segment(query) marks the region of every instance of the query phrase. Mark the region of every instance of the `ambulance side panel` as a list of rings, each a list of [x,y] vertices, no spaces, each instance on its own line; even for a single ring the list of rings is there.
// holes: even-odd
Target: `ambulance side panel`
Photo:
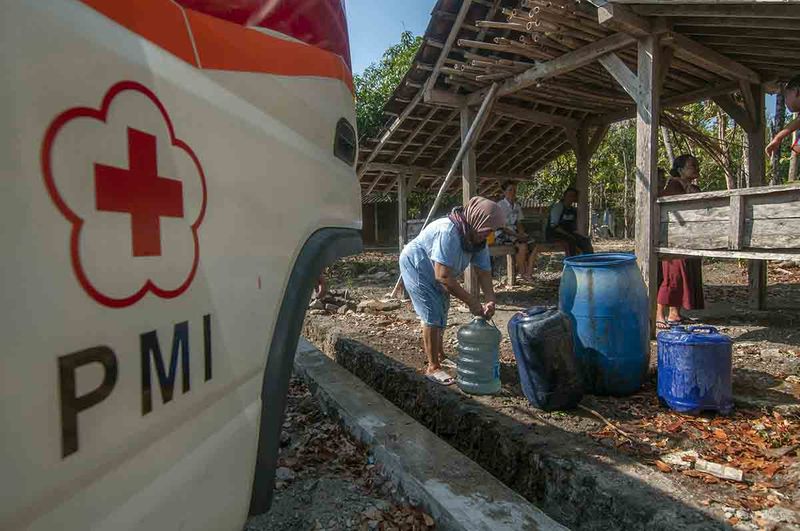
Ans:
[[[276,438],[285,400],[282,390],[310,288],[323,263],[359,249],[360,195],[353,167],[333,156],[334,133],[341,118],[354,125],[353,93],[341,79],[200,68],[196,51],[181,58],[85,4],[72,0],[9,0],[3,4],[1,66],[7,74],[0,88],[3,123],[0,146],[0,264],[3,350],[0,354],[0,529],[188,529],[241,529],[249,507],[261,431],[261,481],[271,481],[268,435]],[[262,410],[270,412],[272,429],[261,425]],[[267,364],[276,368],[273,377],[263,376]]]

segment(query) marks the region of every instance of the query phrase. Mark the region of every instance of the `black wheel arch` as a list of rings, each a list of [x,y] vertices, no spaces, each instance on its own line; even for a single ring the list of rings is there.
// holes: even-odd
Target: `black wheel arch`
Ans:
[[[261,394],[262,407],[258,437],[258,449],[249,510],[251,516],[269,511],[273,495],[274,479],[277,462],[281,429],[284,422],[288,388],[292,371],[294,358],[305,313],[313,290],[319,276],[325,268],[339,258],[361,252],[363,245],[360,231],[354,229],[334,228],[323,228],[311,235],[302,248],[291,271],[278,314],[268,352],[268,356],[263,378]]]

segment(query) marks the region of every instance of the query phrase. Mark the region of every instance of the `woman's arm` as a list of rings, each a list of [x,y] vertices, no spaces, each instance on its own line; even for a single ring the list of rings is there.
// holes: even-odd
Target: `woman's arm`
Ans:
[[[799,117],[786,125],[786,127],[777,133],[766,147],[765,151],[768,156],[772,156],[774,152],[778,151],[783,140],[790,135],[796,130],[800,129],[800,117]]]
[[[478,282],[480,287],[486,298],[487,302],[482,306],[483,314],[486,318],[490,318],[494,315],[496,308],[496,296],[493,290],[493,281],[491,271],[486,271],[476,267],[478,274]]]
[[[452,270],[448,267],[438,262],[434,262],[434,270],[436,281],[442,285],[446,291],[466,304],[472,313],[479,316],[483,315],[483,309],[478,299],[471,296],[458,282]]]

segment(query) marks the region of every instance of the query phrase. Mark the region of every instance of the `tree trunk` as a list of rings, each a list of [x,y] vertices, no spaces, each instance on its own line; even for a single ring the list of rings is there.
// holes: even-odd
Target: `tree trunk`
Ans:
[[[785,113],[786,109],[784,97],[782,92],[779,92],[776,97],[775,110],[775,114],[773,120],[772,136],[773,136],[785,127]],[[770,184],[775,185],[780,184],[780,160],[781,150],[779,149],[771,156],[771,163]]]
[[[789,169],[788,174],[788,181],[796,181],[798,177],[798,152],[792,151],[790,159]],[[792,146],[797,142],[798,132],[794,131],[792,138]],[[797,113],[795,113],[793,119],[797,119]]]
[[[630,238],[629,209],[629,181],[628,177],[629,173],[626,151],[623,148],[622,154],[624,173],[623,177],[624,181],[623,208],[624,236],[626,239]]]
[[[672,144],[667,127],[661,125],[661,133],[668,159],[671,167],[673,165],[675,157],[673,148]]]
[[[749,139],[747,134],[743,135],[742,148],[742,164],[744,181],[742,187],[750,187],[749,154]]]
[[[719,109],[717,118],[718,132],[718,140],[720,148],[722,152],[723,166],[723,170],[725,174],[727,189],[731,190],[736,187],[736,179],[731,164],[730,148],[727,139],[727,114],[721,109]]]

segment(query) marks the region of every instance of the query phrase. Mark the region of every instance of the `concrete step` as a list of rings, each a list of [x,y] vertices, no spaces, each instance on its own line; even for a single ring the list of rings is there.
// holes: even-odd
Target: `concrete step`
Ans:
[[[436,521],[438,529],[471,531],[534,530],[567,530],[502,483],[476,463],[453,448],[318,350],[314,345],[301,338],[295,360],[295,370],[306,382],[325,408],[334,413],[354,436],[369,447],[377,462],[382,465],[387,474],[405,493],[428,511]]]

